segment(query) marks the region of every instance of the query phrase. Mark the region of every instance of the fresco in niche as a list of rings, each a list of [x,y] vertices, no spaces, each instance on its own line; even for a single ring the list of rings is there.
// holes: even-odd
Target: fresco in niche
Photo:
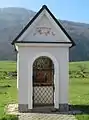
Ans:
[[[48,36],[49,35],[55,36],[55,32],[52,31],[52,28],[46,27],[36,27],[35,32],[34,34],[33,32],[33,36],[38,35],[36,34]]]
[[[42,56],[38,58],[34,61],[33,68],[33,77],[34,85],[48,85],[46,86],[51,85],[53,84],[54,67],[52,60],[47,57]]]

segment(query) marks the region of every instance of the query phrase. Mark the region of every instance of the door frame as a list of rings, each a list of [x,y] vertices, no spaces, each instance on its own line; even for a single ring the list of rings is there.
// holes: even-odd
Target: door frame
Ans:
[[[58,110],[59,106],[59,75],[60,77],[59,72],[59,63],[55,57],[55,56],[48,52],[41,52],[39,53],[35,53],[35,56],[33,53],[33,58],[32,56],[31,60],[29,56],[30,61],[29,59],[28,64],[28,71],[30,71],[30,74],[28,74],[28,109],[33,109],[33,80],[32,82],[33,78],[32,80],[33,72],[33,64],[36,58],[40,57],[41,56],[47,56],[48,57],[53,61],[54,65],[54,71],[55,69],[54,78],[54,85],[55,89],[54,94],[54,108],[57,108]],[[30,90],[29,92],[29,88],[30,86]]]

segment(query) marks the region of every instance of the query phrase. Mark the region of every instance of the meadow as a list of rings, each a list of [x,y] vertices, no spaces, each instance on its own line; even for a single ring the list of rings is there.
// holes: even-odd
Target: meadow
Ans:
[[[78,120],[89,120],[89,69],[88,65],[89,67],[89,62],[85,61],[87,62],[73,62],[68,65],[70,66],[69,69],[70,76],[69,87],[69,104],[72,104],[72,109],[76,110],[80,110],[84,113],[75,115]],[[16,81],[16,77],[10,75],[12,74],[9,74],[15,71],[16,71],[16,62],[10,61],[0,61],[0,120],[8,120],[2,117],[6,115],[5,106],[9,104],[10,103],[17,103],[18,101],[17,94]],[[12,119],[10,120],[14,120],[16,119]]]

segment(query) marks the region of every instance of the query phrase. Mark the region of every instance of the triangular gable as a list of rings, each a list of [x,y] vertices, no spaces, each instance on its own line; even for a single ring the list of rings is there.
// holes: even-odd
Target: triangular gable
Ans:
[[[13,40],[12,44],[17,43],[66,43],[70,44],[71,43],[73,47],[75,45],[74,41],[72,39],[65,30],[59,22],[50,11],[47,7],[48,6],[44,5],[42,7],[38,12],[33,18],[25,27],[15,39]],[[53,41],[55,42],[51,41],[52,42],[48,41],[18,41],[19,39],[25,32],[33,23],[39,16],[43,11],[44,10],[46,10],[51,17],[58,26],[66,36],[67,37],[69,41],[64,41],[66,42],[62,41],[64,42],[60,41]],[[51,34],[53,35],[56,33],[53,31],[51,31]]]

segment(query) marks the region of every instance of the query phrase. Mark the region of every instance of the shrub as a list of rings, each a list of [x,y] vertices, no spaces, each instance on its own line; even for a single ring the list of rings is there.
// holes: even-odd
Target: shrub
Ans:
[[[78,70],[70,70],[69,73],[70,78],[85,78],[89,77],[89,72],[86,65],[84,64],[76,66],[78,67]]]
[[[9,71],[8,76],[16,77],[17,76],[17,72],[15,71],[11,72],[10,73]]]

